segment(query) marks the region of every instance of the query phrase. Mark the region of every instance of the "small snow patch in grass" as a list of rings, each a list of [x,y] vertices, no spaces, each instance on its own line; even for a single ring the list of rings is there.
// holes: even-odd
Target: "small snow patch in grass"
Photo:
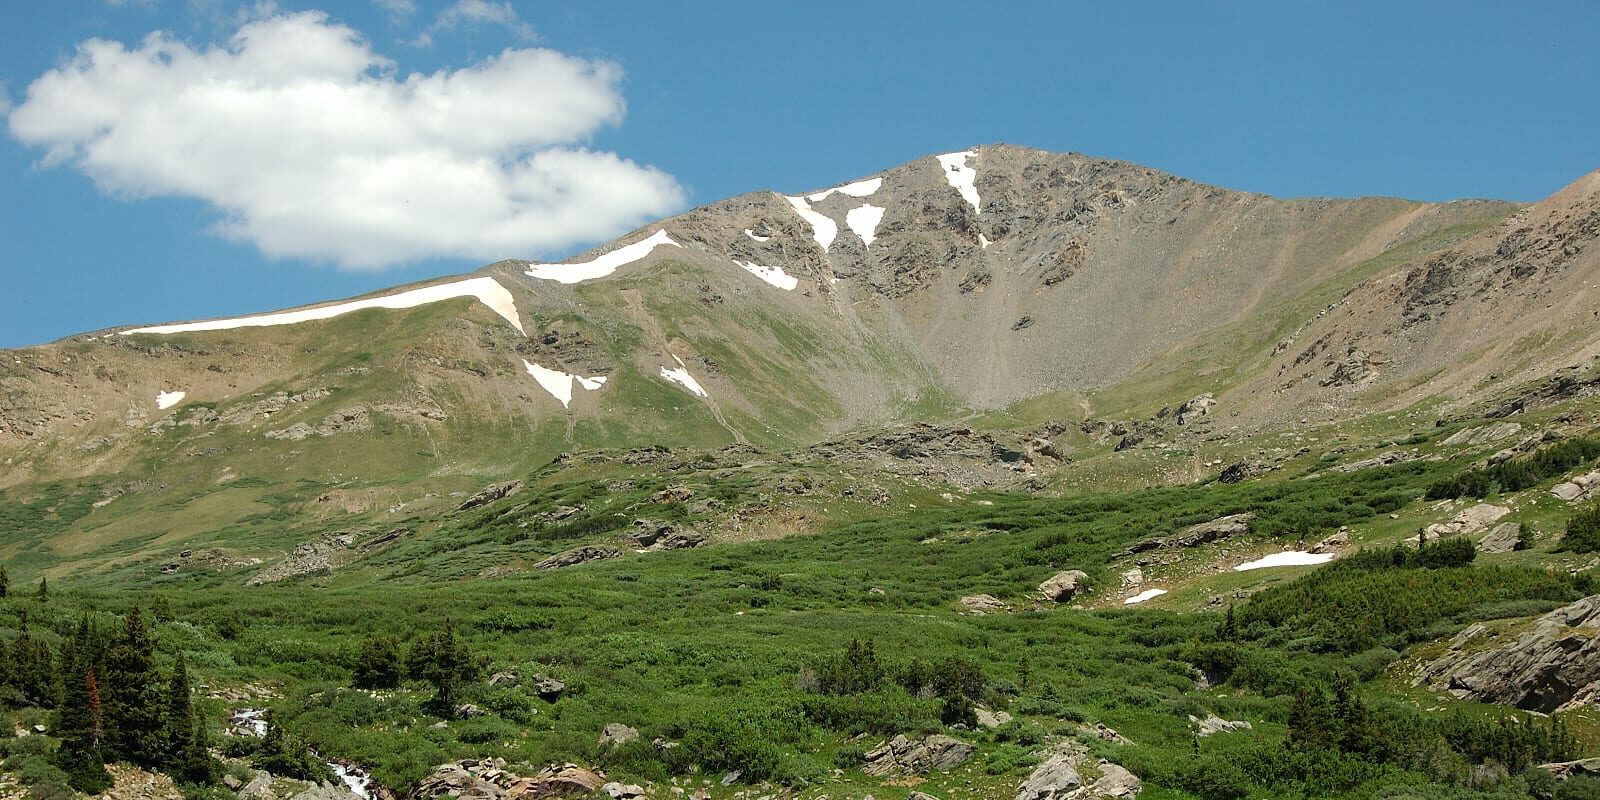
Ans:
[[[1324,564],[1332,560],[1335,556],[1330,553],[1319,554],[1295,551],[1285,551],[1272,554],[1259,559],[1241,564],[1233,567],[1233,571],[1245,571],[1266,568],[1289,566],[1303,566]]]
[[[744,262],[736,260],[733,262],[768,284],[787,291],[795,289],[798,284],[798,279],[790,275],[779,267],[758,265],[752,262]]]
[[[254,316],[145,327],[121,331],[122,335],[145,333],[162,334],[224,330],[246,327],[278,326],[326,319],[352,312],[371,308],[404,309],[460,297],[474,297],[512,324],[520,333],[524,333],[513,299],[509,292],[493,278],[482,277],[424,287],[390,295],[310,308]]]
[[[156,403],[159,410],[166,410],[176,405],[184,399],[186,392],[182,391],[161,391],[156,398]]]
[[[980,233],[978,237],[980,245],[982,249],[987,249],[992,243],[984,234]]]
[[[968,159],[977,157],[974,151],[959,152],[936,156],[948,183],[959,191],[962,196],[977,211],[981,213],[980,200],[975,184],[976,172],[975,168],[967,166]]]
[[[576,382],[585,389],[591,391],[599,389],[607,380],[604,376],[589,378],[552,369],[524,360],[525,368],[537,383],[566,407],[570,407],[573,391],[573,383]]]
[[[556,264],[542,263],[532,265],[524,274],[537,279],[550,280],[565,284],[573,284],[608,276],[621,267],[646,257],[655,247],[665,245],[682,247],[663,229],[640,241],[625,245],[588,261],[570,264]]]
[[[867,204],[851,210],[846,215],[846,221],[849,227],[861,238],[865,245],[870,246],[875,238],[875,229],[881,221],[885,212],[884,208]]]
[[[744,234],[754,241],[763,243],[769,241],[771,237],[769,236],[763,236],[755,234],[752,229],[744,229]]]
[[[1124,605],[1129,605],[1138,604],[1162,595],[1166,594],[1168,590],[1160,589],[1149,589],[1127,598],[1123,601]]]
[[[837,224],[830,218],[811,209],[810,205],[804,197],[796,197],[784,196],[784,198],[802,219],[809,223],[813,230],[813,237],[825,253],[837,235]]]
[[[681,366],[675,369],[661,368],[660,373],[661,377],[682,386],[695,395],[704,398],[708,397],[707,393],[682,365],[682,360],[675,358]]]

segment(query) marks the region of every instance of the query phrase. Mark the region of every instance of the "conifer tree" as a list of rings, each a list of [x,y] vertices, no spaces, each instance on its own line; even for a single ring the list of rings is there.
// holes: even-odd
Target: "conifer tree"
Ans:
[[[153,645],[140,608],[134,607],[127,616],[118,640],[108,649],[105,660],[105,675],[100,687],[103,694],[108,757],[125,759],[147,766],[160,762],[166,736],[164,693],[160,677],[153,665]]]
[[[44,602],[48,601],[48,586],[46,577],[41,576],[36,593],[36,597],[40,602]]]
[[[385,689],[399,686],[403,671],[398,641],[392,636],[370,636],[363,640],[355,657],[352,684],[357,689]]]
[[[203,726],[192,702],[192,691],[185,660],[180,652],[169,683],[166,719],[168,730],[166,756],[170,770],[174,777],[189,783],[204,784],[213,781],[215,768],[207,750]]]
[[[454,706],[456,695],[461,686],[478,678],[482,668],[482,662],[473,656],[465,642],[456,636],[453,623],[447,619],[443,630],[416,643],[411,649],[408,665],[411,677],[429,682],[437,693],[430,703],[447,714]]]
[[[9,577],[3,565],[0,565],[0,598],[3,598],[7,596],[9,589]]]

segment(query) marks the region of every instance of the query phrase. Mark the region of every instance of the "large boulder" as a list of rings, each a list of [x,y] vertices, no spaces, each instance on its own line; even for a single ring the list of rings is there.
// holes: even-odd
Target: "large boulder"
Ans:
[[[1236,732],[1252,729],[1252,725],[1248,721],[1238,720],[1232,721],[1224,719],[1214,714],[1208,714],[1204,719],[1189,715],[1189,720],[1197,726],[1197,734],[1201,737],[1206,737],[1217,733]]]
[[[879,777],[900,774],[920,774],[932,771],[948,771],[970,759],[977,749],[972,745],[942,734],[934,734],[918,740],[909,740],[904,735],[897,736],[866,753],[863,772]]]
[[[1500,554],[1512,552],[1516,550],[1521,537],[1521,524],[1512,522],[1498,524],[1479,540],[1477,548],[1480,552],[1490,554]]]
[[[1039,590],[1049,599],[1055,602],[1065,602],[1069,601],[1086,588],[1087,573],[1080,570],[1066,570],[1058,573],[1039,585]]]
[[[1136,798],[1142,790],[1142,781],[1130,771],[1120,765],[1102,760],[1098,763],[1099,777],[1089,787],[1084,798]]]
[[[1066,800],[1083,787],[1082,778],[1076,768],[1077,757],[1073,753],[1062,752],[1052,756],[1040,764],[1019,787],[1014,800]]]
[[[1010,606],[997,598],[987,594],[960,597],[960,603],[963,613],[971,615],[983,615],[993,613],[1001,613],[1010,610]]]
[[[604,726],[597,744],[603,749],[613,747],[628,743],[638,739],[640,735],[638,730],[627,725],[619,723],[609,723]]]
[[[1453,639],[1449,651],[1426,666],[1413,682],[1449,692],[1463,699],[1511,705],[1525,710],[1549,713],[1584,702],[1600,693],[1600,595],[1594,595],[1545,614],[1519,635],[1497,638],[1489,628],[1481,624],[1468,627]]]
[[[621,551],[614,547],[602,545],[585,545],[553,555],[535,564],[535,569],[555,569],[573,566],[587,562],[617,557],[621,555]]]

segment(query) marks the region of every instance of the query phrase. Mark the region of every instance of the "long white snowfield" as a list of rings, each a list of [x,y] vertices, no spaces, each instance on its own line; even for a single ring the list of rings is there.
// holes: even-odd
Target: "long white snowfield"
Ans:
[[[962,196],[981,214],[980,197],[974,185],[977,173],[975,168],[967,166],[968,159],[977,157],[975,151],[963,151],[959,152],[936,156],[948,183],[959,191]]]
[[[794,290],[798,284],[798,279],[786,273],[781,267],[760,265],[753,262],[743,262],[735,259],[734,263],[772,286],[788,291]]]
[[[152,326],[120,331],[121,335],[142,334],[166,334],[286,325],[327,319],[356,311],[373,308],[404,309],[461,297],[474,297],[507,321],[521,333],[525,333],[512,296],[498,281],[490,277],[481,277],[429,286],[385,296],[315,307],[244,317]]]
[[[800,217],[810,224],[813,230],[813,237],[826,253],[838,232],[837,224],[830,218],[811,209],[810,205],[804,197],[783,196]]]
[[[865,204],[847,212],[846,217],[847,224],[862,240],[864,244],[870,247],[875,238],[875,230],[881,221],[885,212],[886,208]]]
[[[542,263],[532,265],[524,274],[537,279],[550,280],[565,284],[573,284],[608,276],[621,267],[646,257],[658,246],[666,245],[682,247],[662,229],[643,240],[620,247],[586,262],[571,264],[560,264]]]
[[[1334,555],[1330,553],[1321,554],[1293,551],[1285,551],[1271,554],[1259,559],[1241,564],[1233,567],[1233,571],[1248,571],[1257,569],[1290,566],[1306,566],[1323,564],[1333,560]]]

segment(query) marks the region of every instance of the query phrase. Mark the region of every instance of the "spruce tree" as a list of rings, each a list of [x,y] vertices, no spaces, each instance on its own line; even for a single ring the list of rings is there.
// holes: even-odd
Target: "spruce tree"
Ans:
[[[148,767],[161,762],[166,739],[165,696],[160,677],[153,664],[153,645],[140,608],[134,606],[125,619],[123,629],[117,641],[108,649],[105,660],[105,675],[100,687],[103,694],[108,757],[128,760]]]
[[[442,713],[448,714],[453,708],[458,690],[465,684],[478,679],[483,663],[473,656],[465,642],[456,636],[453,623],[447,619],[443,630],[416,643],[411,649],[408,665],[411,677],[431,683],[437,693],[430,703]]]
[[[9,577],[3,565],[0,565],[0,598],[3,598],[7,596],[9,589]]]
[[[370,636],[363,640],[356,655],[352,673],[352,685],[359,689],[383,689],[399,687],[403,672],[398,641],[392,636]]]
[[[36,597],[40,602],[44,602],[48,601],[48,586],[46,577],[41,576],[36,593]]]
[[[213,781],[215,769],[207,750],[203,727],[192,701],[192,691],[185,660],[180,652],[175,664],[169,685],[166,719],[168,729],[165,755],[170,774],[187,783],[204,784]]]
[[[81,656],[75,655],[70,659],[75,666],[65,685],[62,707],[59,713],[56,733],[62,741],[56,756],[57,765],[68,775],[70,787],[87,794],[97,794],[111,787],[112,779],[104,767],[102,744],[104,737],[104,714],[95,672],[91,665],[79,673],[75,667],[82,664]]]

